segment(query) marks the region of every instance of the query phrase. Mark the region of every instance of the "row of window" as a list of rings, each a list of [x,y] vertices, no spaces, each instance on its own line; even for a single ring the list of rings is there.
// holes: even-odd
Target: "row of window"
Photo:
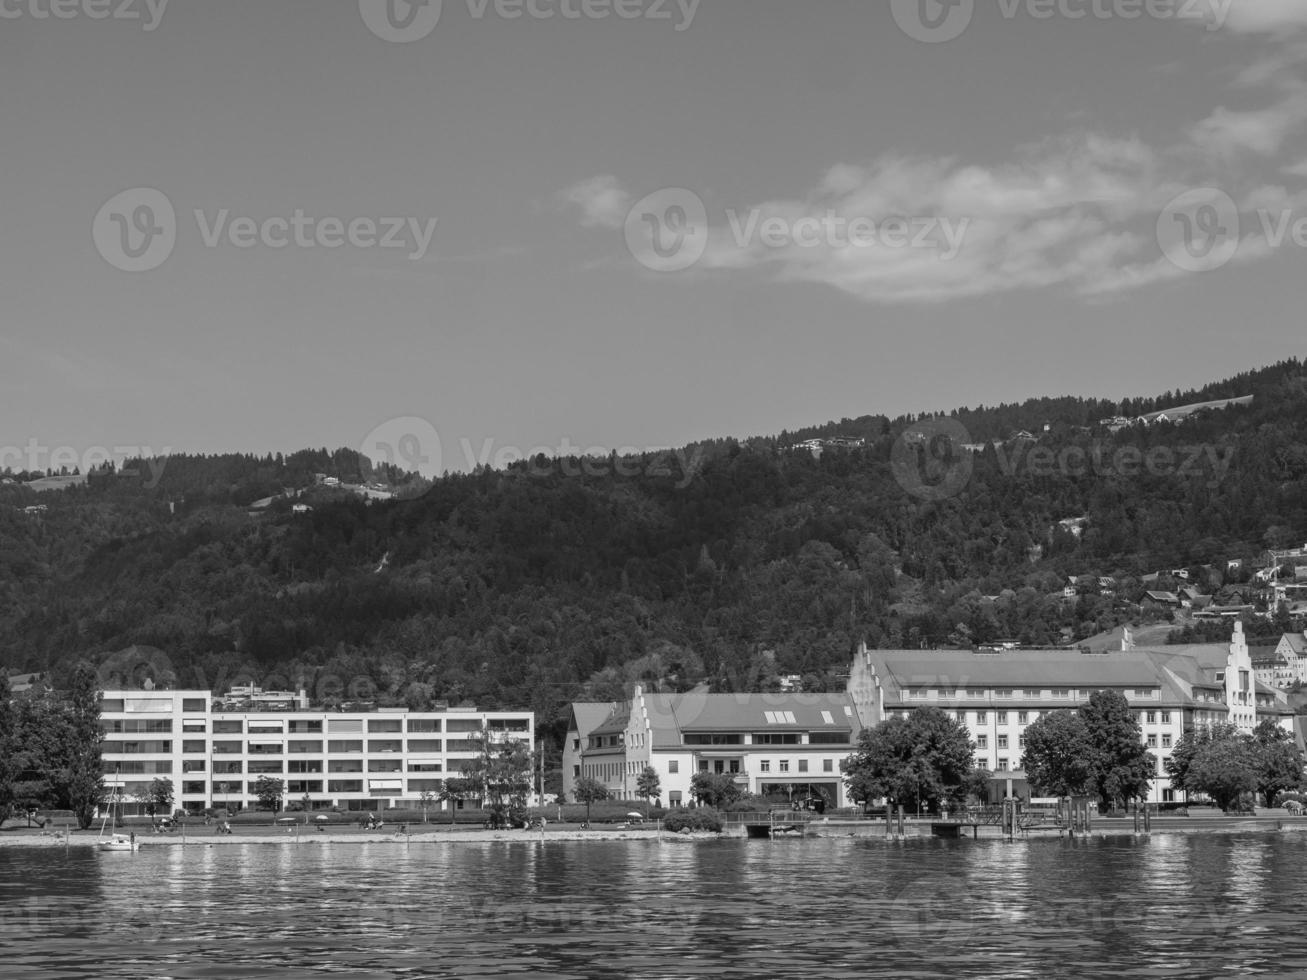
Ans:
[[[906,689],[905,696],[909,700],[950,699],[983,700],[990,698],[997,700],[1072,700],[1082,696],[1086,697],[1094,690],[1102,690],[1101,688],[1085,689],[1064,688],[1032,689],[998,688],[994,689],[974,688],[953,689],[948,688],[918,687]],[[1160,688],[1144,688],[1140,689],[1123,689],[1119,691],[1129,700],[1156,700],[1160,698]]]
[[[976,747],[978,751],[989,750],[989,735],[984,733],[976,735]],[[1008,749],[1010,743],[1008,734],[997,734],[995,740],[995,748],[999,750]],[[1158,734],[1150,733],[1145,736],[1146,747],[1151,748],[1157,748],[1159,743]],[[1173,748],[1173,734],[1167,733],[1161,735],[1160,742],[1162,748]],[[1024,734],[1017,736],[1017,745],[1020,749],[1026,746],[1026,739]]]

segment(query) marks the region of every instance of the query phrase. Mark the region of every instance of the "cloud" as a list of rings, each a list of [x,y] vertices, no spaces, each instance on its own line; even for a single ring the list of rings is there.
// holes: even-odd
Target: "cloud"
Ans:
[[[1307,5],[1301,0],[1219,0],[1229,5],[1225,17],[1225,26],[1234,32],[1252,34],[1267,34],[1275,36],[1291,36],[1307,27]]]
[[[1279,152],[1288,137],[1298,132],[1307,120],[1307,87],[1295,86],[1295,90],[1280,102],[1269,108],[1252,111],[1235,111],[1219,108],[1191,130],[1190,137],[1195,145],[1217,156],[1228,158],[1248,153],[1269,157]]]
[[[577,183],[561,192],[560,196],[565,204],[579,208],[581,212],[581,222],[585,227],[622,228],[633,199],[621,188],[616,176],[597,176]]]
[[[1059,288],[1087,298],[1103,298],[1192,275],[1191,261],[1170,251],[1175,230],[1187,215],[1169,212],[1189,190],[1217,188],[1246,221],[1231,221],[1210,227],[1243,229],[1243,235],[1225,239],[1235,252],[1224,261],[1245,265],[1272,253],[1256,212],[1302,210],[1307,195],[1278,186],[1287,179],[1307,177],[1307,150],[1302,133],[1307,120],[1307,34],[1295,36],[1307,23],[1307,1],[1230,0],[1227,22],[1234,32],[1282,35],[1230,78],[1230,94],[1261,105],[1221,106],[1168,140],[1082,131],[1016,148],[1006,161],[982,164],[948,156],[887,155],[870,161],[834,163],[815,177],[808,189],[756,203],[705,202],[708,222],[700,256],[676,268],[723,276],[760,275],[776,281],[819,283],[872,303],[930,303],[1023,290]],[[633,198],[615,176],[598,176],[562,191],[563,200],[580,209],[583,226],[621,229]],[[662,246],[679,241],[669,225]],[[1191,220],[1184,234],[1204,231]]]

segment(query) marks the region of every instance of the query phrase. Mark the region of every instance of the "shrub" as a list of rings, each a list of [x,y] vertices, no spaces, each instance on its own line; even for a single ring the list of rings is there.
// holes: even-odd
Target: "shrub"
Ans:
[[[705,807],[692,810],[677,810],[670,813],[664,818],[664,828],[672,832],[678,832],[684,829],[695,831],[720,832],[722,828],[722,819],[720,813],[714,809]]]

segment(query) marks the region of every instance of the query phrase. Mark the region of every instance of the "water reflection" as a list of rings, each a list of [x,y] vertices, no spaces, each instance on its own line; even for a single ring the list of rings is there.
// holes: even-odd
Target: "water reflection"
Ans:
[[[27,977],[502,977],[885,977],[1215,976],[1259,972],[1282,975],[1307,967],[1307,940],[1297,931],[1307,859],[1294,836],[1236,834],[1028,841],[799,840],[689,844],[529,842],[449,845],[193,846],[145,849],[134,855],[0,849],[0,946],[7,975]]]

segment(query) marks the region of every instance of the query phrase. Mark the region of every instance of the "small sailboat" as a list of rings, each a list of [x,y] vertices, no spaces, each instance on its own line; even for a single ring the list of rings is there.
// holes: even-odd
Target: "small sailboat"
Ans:
[[[116,785],[114,794],[111,798],[109,811],[103,819],[97,844],[98,849],[102,851],[134,851],[139,848],[134,833],[124,834],[115,832],[106,838],[105,833],[106,824],[116,816],[116,811],[120,786]]]

